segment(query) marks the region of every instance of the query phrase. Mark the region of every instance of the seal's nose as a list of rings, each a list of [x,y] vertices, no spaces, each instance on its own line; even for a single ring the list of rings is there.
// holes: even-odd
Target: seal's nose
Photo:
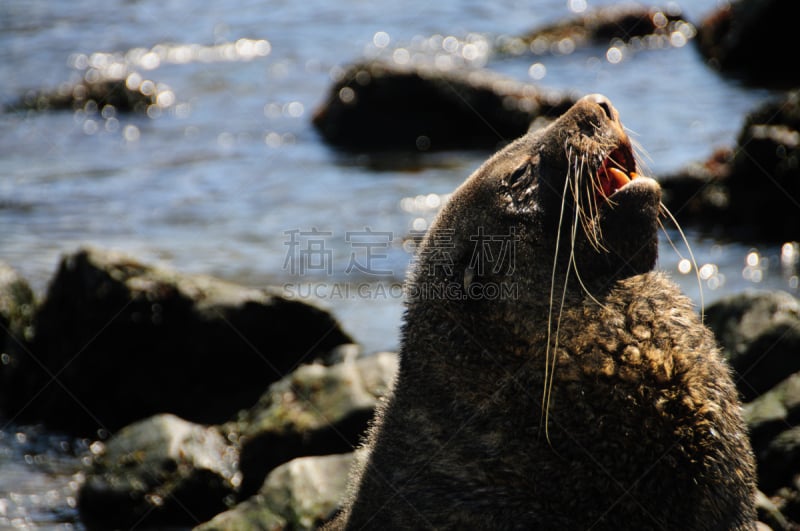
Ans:
[[[603,111],[608,118],[613,121],[617,121],[617,114],[615,109],[608,98],[601,94],[590,94],[582,99],[590,101],[601,107]]]
[[[601,94],[589,94],[579,99],[571,109],[564,114],[565,120],[574,122],[587,136],[591,137],[597,132],[598,128],[603,128],[604,134],[616,138],[619,143],[629,145],[630,143],[625,132],[618,112],[609,99]]]

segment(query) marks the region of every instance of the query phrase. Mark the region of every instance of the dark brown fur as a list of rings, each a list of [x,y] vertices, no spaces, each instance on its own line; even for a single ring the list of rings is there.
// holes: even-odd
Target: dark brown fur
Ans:
[[[333,529],[589,529],[754,530],[755,465],[728,367],[686,297],[662,274],[652,271],[656,257],[660,188],[649,178],[636,179],[609,198],[572,234],[577,219],[573,191],[564,181],[571,175],[583,195],[602,160],[617,146],[628,142],[614,110],[601,96],[586,97],[546,130],[526,135],[491,158],[454,193],[421,246],[404,325],[400,368],[394,393],[379,409],[369,436],[366,457],[354,474],[351,494]],[[479,228],[486,234],[508,234],[512,227],[517,237],[513,267],[479,272],[471,261]],[[516,295],[501,298],[432,296],[441,285],[467,286],[516,282]],[[440,267],[442,256],[437,250],[446,250],[453,267]],[[554,375],[549,401],[547,376]],[[581,208],[590,208],[586,193]]]

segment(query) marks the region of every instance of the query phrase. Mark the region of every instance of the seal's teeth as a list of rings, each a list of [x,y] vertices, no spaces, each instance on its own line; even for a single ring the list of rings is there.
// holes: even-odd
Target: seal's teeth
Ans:
[[[608,176],[612,179],[613,183],[613,188],[618,189],[622,187],[626,184],[631,181],[632,178],[635,178],[635,174],[633,173],[629,176],[624,172],[616,168],[608,168],[607,172]]]

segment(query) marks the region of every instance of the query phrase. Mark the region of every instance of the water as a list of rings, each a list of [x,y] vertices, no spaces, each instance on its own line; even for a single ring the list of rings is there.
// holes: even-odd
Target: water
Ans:
[[[35,426],[18,426],[3,421],[3,428],[0,432],[0,529],[16,529],[69,530],[83,528],[77,520],[77,493],[83,478],[81,467],[89,461],[91,441],[54,434]]]
[[[175,104],[153,116],[98,113],[0,114],[0,259],[16,267],[41,294],[61,255],[85,244],[114,248],[184,271],[206,273],[253,286],[289,284],[286,290],[305,295],[309,286],[322,286],[318,303],[331,309],[368,351],[396,348],[402,303],[394,290],[411,259],[402,242],[411,229],[425,229],[441,202],[488,154],[445,152],[408,168],[340,154],[324,145],[309,123],[312,112],[324,99],[332,77],[345,63],[400,47],[417,50],[432,34],[462,39],[516,34],[569,15],[568,2],[539,0],[404,2],[345,0],[336,3],[240,0],[200,5],[179,0],[94,1],[3,0],[0,13],[0,101],[10,101],[27,89],[53,87],[80,74],[73,66],[91,60],[92,54],[188,44],[218,50],[237,42],[261,42],[260,54],[209,61],[144,63],[141,75],[170,87]],[[652,174],[663,175],[708,155],[715,147],[732,145],[745,114],[770,94],[721,79],[703,66],[692,46],[626,53],[618,64],[609,62],[605,49],[592,48],[557,57],[488,58],[488,67],[522,81],[545,72],[540,85],[582,93],[602,92],[611,98],[638,142],[648,150]],[[80,443],[45,439],[34,452],[16,437],[39,432],[3,422],[0,431],[0,526],[67,529],[74,521],[74,494]],[[693,232],[687,234],[702,272],[705,302],[746,288],[781,288],[797,293],[796,248],[773,245],[748,246],[710,241]],[[319,242],[329,262],[295,275],[287,258],[293,233],[303,245]],[[698,280],[665,242],[660,263],[699,304]],[[383,235],[366,238],[373,244],[372,271],[387,269],[386,276],[348,270],[352,258],[363,264],[366,248],[356,245],[366,228]],[[714,7],[717,0],[702,0],[685,7],[694,21]],[[355,286],[362,291],[344,292],[342,286]],[[591,7],[613,3],[593,1]]]

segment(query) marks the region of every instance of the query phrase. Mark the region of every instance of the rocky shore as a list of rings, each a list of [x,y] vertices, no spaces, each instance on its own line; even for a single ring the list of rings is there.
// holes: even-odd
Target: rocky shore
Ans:
[[[311,528],[337,509],[352,455],[379,399],[388,391],[397,367],[396,353],[375,353],[365,356],[331,315],[312,305],[284,298],[276,292],[246,288],[204,276],[188,275],[143,263],[113,251],[83,248],[63,258],[42,300],[37,302],[26,282],[11,267],[0,263],[0,383],[0,402],[3,416],[94,439],[92,461],[79,492],[80,517],[89,529],[174,526],[193,527],[207,521],[205,529],[272,528]]]
[[[218,279],[163,269],[105,249],[81,249],[64,257],[41,300],[12,268],[0,262],[0,413],[16,422],[34,423],[90,439],[91,457],[81,476],[78,504],[81,520],[88,529],[169,528],[228,531],[258,529],[313,529],[334,515],[344,494],[348,470],[377,403],[390,390],[398,362],[396,352],[364,353],[332,314],[274,290],[245,288]],[[576,98],[570,94],[553,94],[481,69],[466,70],[376,61],[356,61],[332,86],[312,121],[325,142],[349,151],[473,149],[490,150],[566,110]],[[749,292],[730,295],[706,309],[706,317],[735,373],[759,469],[759,519],[775,531],[800,528],[800,301],[783,292]],[[753,241],[796,241],[800,234],[800,94],[795,89],[746,116],[736,145],[718,149],[706,160],[662,180],[667,205],[683,226],[694,226],[717,238]],[[785,67],[777,51],[790,49],[787,26],[798,8],[787,0],[743,1],[727,6],[695,26],[673,11],[642,7],[604,10],[496,43],[498,55],[563,54],[558,45],[607,45],[617,41],[662,44],[675,35],[693,39],[711,67],[754,85],[796,86],[798,69]],[[126,71],[124,77],[86,76],[50,91],[30,91],[7,111],[102,110],[107,106],[138,113],[172,106],[176,96],[168,88]]]
[[[84,472],[78,500],[81,520],[88,529],[172,527],[222,531],[248,529],[313,529],[335,514],[344,493],[347,475],[356,448],[378,401],[390,389],[397,366],[397,354],[386,352],[364,354],[329,314],[315,307],[213,279],[150,266],[114,252],[96,249],[81,249],[63,259],[42,301],[36,301],[26,282],[5,264],[0,270],[1,390],[3,413],[62,429],[73,424],[95,439],[90,462]],[[759,518],[774,529],[796,529],[800,519],[800,366],[796,354],[800,346],[800,301],[784,292],[749,292],[729,296],[706,309],[706,317],[735,373],[759,466]],[[241,343],[248,345],[257,363],[248,360]],[[211,358],[214,370],[198,369]],[[225,326],[240,332],[225,335]]]
[[[695,226],[716,238],[777,242],[794,241],[800,234],[800,116],[800,91],[794,90],[763,104],[745,118],[735,146],[717,149],[706,161],[694,164],[675,175],[665,177],[661,182],[665,193],[664,202],[683,226]]]
[[[44,422],[49,426],[83,436],[96,435],[99,429],[112,433],[130,423],[156,413],[171,412],[193,422],[218,423],[228,420],[239,410],[254,403],[269,383],[276,381],[299,364],[321,358],[336,346],[352,342],[332,316],[322,310],[269,291],[248,289],[208,277],[183,275],[143,264],[118,253],[85,249],[63,258],[43,300],[31,313],[31,298],[26,290],[17,287],[15,301],[22,316],[14,326],[26,332],[5,350],[4,364],[0,368],[0,404],[6,414],[22,422]]]

